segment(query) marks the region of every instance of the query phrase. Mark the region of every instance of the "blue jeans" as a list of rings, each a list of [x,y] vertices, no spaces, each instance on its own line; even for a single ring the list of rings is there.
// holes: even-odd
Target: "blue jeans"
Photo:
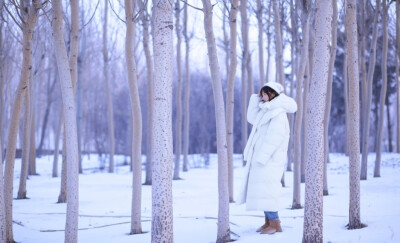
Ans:
[[[278,212],[264,211],[265,217],[269,219],[270,220],[279,220]]]

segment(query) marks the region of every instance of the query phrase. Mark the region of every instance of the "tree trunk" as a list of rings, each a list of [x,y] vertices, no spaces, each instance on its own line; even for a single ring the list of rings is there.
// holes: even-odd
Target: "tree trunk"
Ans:
[[[393,151],[393,145],[392,130],[392,126],[390,116],[390,107],[387,103],[386,106],[387,121],[388,133],[388,140],[389,152],[392,153]]]
[[[114,155],[115,145],[114,126],[113,111],[111,86],[111,82],[109,78],[109,68],[108,45],[107,39],[108,17],[108,1],[105,1],[104,17],[103,32],[103,59],[104,63],[103,72],[105,80],[106,86],[107,98],[108,120],[108,124],[110,140],[109,168],[109,172],[112,173],[114,172]]]
[[[153,134],[153,146],[151,150],[153,160],[152,175],[152,225],[151,230],[152,234],[151,238],[153,243],[157,243],[162,242],[169,243],[173,242],[173,233],[172,178],[173,145],[172,136],[172,89],[173,67],[173,9],[172,2],[168,0],[159,0],[153,6],[153,41],[154,69],[159,71],[154,73],[154,94],[153,99],[154,103],[153,124],[151,131]]]
[[[332,32],[331,36],[332,40],[330,60],[329,60],[328,83],[327,95],[326,106],[324,124],[324,139],[325,137],[324,146],[324,184],[323,195],[329,195],[328,191],[327,174],[327,164],[329,161],[329,141],[328,137],[329,137],[328,131],[329,127],[330,116],[332,100],[332,93],[333,73],[334,65],[336,57],[337,43],[337,37],[338,15],[337,2],[334,0],[332,0],[333,13],[332,22]]]
[[[277,82],[281,83],[285,91],[285,81],[283,65],[283,51],[281,31],[280,21],[280,17],[277,0],[273,0],[274,20],[275,24],[276,52],[277,61],[276,66],[277,74],[278,78]]]
[[[186,50],[185,57],[185,77],[186,83],[184,97],[184,111],[183,124],[184,128],[183,139],[183,152],[184,156],[183,167],[183,171],[188,171],[188,162],[189,142],[189,126],[190,116],[189,105],[190,99],[189,101],[190,89],[190,63],[189,59],[190,49],[190,40],[188,34],[187,26],[188,18],[188,8],[187,4],[185,4],[184,9],[184,34]]]
[[[306,126],[307,108],[308,100],[308,95],[310,79],[311,79],[310,64],[309,64],[312,59],[313,58],[307,58],[309,59],[306,65],[306,72],[304,85],[303,92],[303,101],[302,114],[303,118],[302,121],[301,142],[301,183],[305,183],[305,172],[306,152],[306,138],[305,134]],[[312,43],[312,36],[310,32],[310,37],[309,43]],[[311,56],[313,55],[309,55],[309,57]]]
[[[55,141],[54,151],[53,168],[52,173],[52,177],[58,177],[58,165],[59,149],[59,145],[61,130],[63,127],[63,113],[61,109],[60,112],[59,119]]]
[[[227,133],[227,139],[228,167],[229,189],[229,202],[234,202],[234,178],[233,180],[234,172],[233,167],[234,139],[233,135],[234,131],[234,89],[236,73],[237,63],[237,53],[236,49],[237,41],[237,18],[238,0],[231,0],[230,2],[231,6],[229,14],[230,36],[230,48],[229,46],[230,54],[230,64],[227,83],[226,105]]]
[[[364,124],[362,125],[363,130],[362,153],[361,172],[360,176],[361,180],[367,180],[367,163],[369,138],[370,118],[370,113],[372,98],[372,85],[375,67],[376,55],[377,38],[378,26],[379,13],[380,9],[381,0],[376,0],[375,14],[374,18],[372,39],[371,44],[370,58],[367,79],[367,98],[363,114],[364,116],[362,119]]]
[[[361,97],[360,97],[362,102],[361,105],[361,117],[365,117],[365,113],[364,115],[367,99],[367,86],[368,88],[367,79],[367,74],[365,58],[365,40],[366,34],[365,13],[366,1],[362,0],[359,1],[360,10],[358,10],[362,13],[360,15],[358,27],[359,31],[359,56],[361,72],[361,92],[362,90]],[[361,141],[363,141],[363,135],[365,135],[361,133],[360,136]],[[361,122],[361,131],[363,128],[364,122]]]
[[[78,166],[79,162],[78,157],[78,148],[76,120],[76,113],[73,87],[66,49],[64,42],[63,31],[62,5],[60,0],[52,0],[52,9],[53,15],[52,19],[53,41],[57,62],[59,77],[60,77],[63,102],[64,119],[66,143],[66,154],[68,155],[67,174],[67,208],[65,234],[65,242],[78,242],[78,229],[79,195],[78,191],[79,187]]]
[[[141,166],[141,153],[142,131],[142,119],[137,80],[137,70],[135,58],[135,49],[134,45],[136,24],[134,16],[134,12],[136,1],[134,0],[125,0],[126,26],[127,26],[126,33],[125,51],[128,74],[129,89],[131,105],[132,133],[131,135],[133,139],[134,143],[132,143],[132,156],[131,154],[133,168],[132,196],[131,229],[130,234],[142,234],[141,219],[141,181],[142,177]]]
[[[270,60],[271,52],[270,54],[271,37],[270,28],[272,24],[271,21],[271,1],[269,1],[267,26],[267,34],[266,32],[267,38],[267,60],[266,69],[265,82],[269,82],[269,76],[270,64]]]
[[[180,162],[182,142],[182,73],[181,50],[181,39],[180,16],[180,0],[176,0],[175,9],[175,15],[176,19],[175,24],[175,29],[177,37],[177,70],[178,86],[176,99],[177,101],[177,106],[176,129],[175,153],[175,162],[173,180],[177,180],[181,179],[179,175],[180,169]]]
[[[396,150],[398,154],[400,151],[400,92],[400,72],[399,68],[400,62],[400,1],[396,1],[396,52],[395,56],[396,70],[396,86],[397,88],[396,93],[397,103],[396,101],[397,119],[396,123],[397,125],[397,130],[396,135],[397,133],[396,139],[397,137],[396,144]]]
[[[248,126],[246,116],[247,112],[248,96],[248,90],[252,90],[251,89],[249,80],[246,87],[246,75],[248,81],[251,77],[248,76],[248,72],[246,72],[247,63],[249,59],[248,40],[247,3],[247,0],[240,0],[241,25],[242,38],[243,48],[242,53],[241,74],[242,86],[241,90],[242,94],[242,103],[241,101],[242,109],[242,121],[241,119],[242,126],[241,130],[242,136],[242,152],[247,144],[248,132]],[[245,161],[243,161],[243,166],[245,165]]]
[[[350,167],[350,183],[349,187],[350,191],[349,218],[349,229],[361,228],[360,213],[360,142],[359,125],[360,121],[359,114],[359,74],[358,57],[357,24],[356,16],[357,10],[356,0],[347,0],[345,5],[346,7],[346,33],[347,41],[346,45],[348,62],[349,88],[349,114],[350,116],[348,120],[349,124],[348,126],[349,130],[348,139]]]
[[[29,158],[29,162],[28,174],[31,175],[39,175],[36,171],[36,152],[35,131],[35,109],[34,105],[35,95],[35,87],[33,81],[33,75],[31,72],[30,77],[31,75],[30,80],[31,80],[29,85],[31,86],[30,89],[30,97],[31,101],[30,104],[31,114],[30,123],[31,121],[30,128],[30,144],[29,142],[30,150],[29,155],[28,160]]]
[[[30,74],[32,70],[32,38],[35,25],[38,17],[39,5],[38,1],[34,1],[32,5],[29,6],[20,6],[28,11],[21,11],[21,15],[24,20],[22,28],[23,36],[23,45],[22,49],[23,55],[22,65],[19,83],[17,89],[17,93],[14,100],[7,142],[7,147],[4,174],[4,198],[5,206],[6,242],[14,242],[13,235],[12,207],[13,195],[13,187],[14,171],[16,147],[20,115],[23,102],[29,83]],[[24,1],[20,3],[24,5]]]
[[[258,33],[258,42],[259,62],[259,76],[260,88],[263,87],[264,82],[265,78],[264,77],[264,58],[263,35],[264,31],[263,20],[263,15],[264,7],[262,2],[261,4],[261,0],[257,0],[257,13]]]
[[[326,93],[328,81],[328,74],[330,54],[330,37],[332,26],[331,27],[332,9],[331,0],[321,0],[316,1],[315,16],[315,39],[313,43],[315,49],[313,59],[312,78],[310,88],[310,94],[307,113],[306,128],[306,144],[307,148],[306,155],[306,177],[305,200],[305,212],[303,238],[303,242],[323,242],[323,186],[324,136],[324,128],[323,124],[326,101]]]
[[[209,60],[209,64],[211,75],[215,108],[216,125],[217,133],[218,170],[218,188],[219,196],[218,219],[217,243],[230,241],[229,212],[229,198],[228,175],[227,158],[226,133],[225,112],[220,71],[214,34],[213,30],[212,13],[212,6],[209,0],[202,0],[203,4],[204,22],[205,38],[206,36]]]
[[[148,119],[147,120],[148,128],[152,128],[153,116],[153,111],[154,107],[153,100],[153,91],[154,87],[153,80],[153,63],[151,57],[149,43],[149,16],[147,12],[147,5],[148,1],[139,0],[138,2],[141,9],[144,9],[144,13],[142,14],[141,19],[143,27],[143,47],[146,60],[147,73],[148,85],[148,100],[147,115]],[[146,164],[146,173],[144,185],[152,185],[152,158],[151,149],[153,146],[152,142],[153,138],[152,139],[153,134],[151,131],[147,131],[147,148],[146,155],[147,153]]]
[[[382,24],[383,28],[383,40],[382,63],[381,67],[382,69],[382,87],[380,97],[380,110],[379,117],[378,132],[377,130],[378,135],[376,138],[376,157],[374,171],[374,177],[380,177],[381,151],[382,153],[382,138],[384,119],[385,99],[386,101],[387,85],[388,82],[387,77],[387,67],[388,45],[388,31],[387,27],[388,19],[388,8],[386,2],[387,1],[383,1],[383,7],[382,5],[383,15],[383,20]]]
[[[62,160],[61,177],[61,181],[60,192],[57,203],[66,203],[67,201],[67,163],[66,144],[66,137],[65,128],[64,123],[65,125],[64,118],[64,114],[62,118],[63,124],[62,128],[63,130],[63,137],[62,156]]]
[[[296,102],[299,108],[296,114],[295,127],[295,134],[294,136],[295,140],[294,153],[293,192],[293,196],[292,209],[297,209],[302,208],[301,203],[301,170],[300,166],[301,162],[301,132],[303,116],[303,107],[302,86],[308,60],[309,33],[310,25],[310,16],[308,7],[303,5],[302,10],[302,41],[301,54],[299,66],[296,79],[297,80],[296,87]]]
[[[24,117],[23,134],[23,140],[22,159],[21,163],[20,180],[18,192],[17,199],[27,199],[26,194],[27,193],[26,188],[26,183],[28,175],[28,164],[29,160],[30,144],[30,132],[31,126],[30,128],[31,123],[30,118],[31,120],[30,97],[30,90],[28,86],[25,96],[25,113]]]
[[[3,51],[3,37],[2,33],[3,25],[3,21],[0,24],[0,185],[4,186],[3,175],[3,135],[2,131],[3,111],[3,98],[5,78],[4,72]],[[6,242],[6,226],[5,207],[4,190],[0,190],[0,242]],[[3,13],[3,5],[4,1],[0,1],[0,13]]]

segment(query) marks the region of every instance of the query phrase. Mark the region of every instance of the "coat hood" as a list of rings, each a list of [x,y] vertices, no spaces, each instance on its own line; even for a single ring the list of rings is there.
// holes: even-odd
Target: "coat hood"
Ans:
[[[262,103],[261,101],[259,104],[259,108],[263,110],[269,110],[282,109],[287,113],[293,113],[297,111],[297,105],[294,99],[283,93],[276,97],[272,100],[268,102]]]

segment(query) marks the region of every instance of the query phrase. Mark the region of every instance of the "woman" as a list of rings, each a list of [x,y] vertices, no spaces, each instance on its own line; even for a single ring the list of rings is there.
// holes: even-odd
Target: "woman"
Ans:
[[[250,99],[247,115],[248,122],[253,125],[252,130],[244,151],[244,160],[247,161],[245,169],[245,179],[238,198],[238,204],[246,203],[247,210],[254,211],[264,211],[265,219],[265,223],[256,231],[262,234],[273,234],[276,232],[282,232],[278,212],[282,205],[279,201],[280,195],[282,189],[281,180],[287,158],[287,153],[290,131],[287,113],[293,113],[297,111],[297,104],[293,99],[283,94],[283,87],[279,83],[273,82],[267,82],[261,89],[258,95],[254,93]]]

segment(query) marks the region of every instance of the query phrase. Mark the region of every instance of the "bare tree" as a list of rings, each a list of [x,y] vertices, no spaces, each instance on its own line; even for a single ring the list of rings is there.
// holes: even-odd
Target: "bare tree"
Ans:
[[[333,73],[334,65],[336,57],[337,43],[338,14],[337,1],[332,0],[333,14],[332,18],[331,49],[330,48],[331,53],[329,62],[328,79],[328,83],[327,96],[325,113],[324,126],[324,140],[325,138],[324,145],[324,182],[323,195],[329,195],[327,181],[327,164],[329,161],[329,144],[328,133],[330,117],[332,101],[332,95]]]
[[[61,0],[52,0],[52,19],[53,41],[57,61],[58,71],[61,83],[61,87],[63,102],[64,122],[66,142],[66,154],[68,155],[67,174],[67,209],[65,235],[65,242],[78,242],[78,229],[79,187],[79,176],[78,166],[79,162],[78,155],[78,149],[76,115],[73,86],[66,48],[64,43],[63,30],[62,5]],[[73,18],[78,18],[77,15],[73,15]],[[79,13],[74,11],[77,14]]]
[[[209,64],[211,75],[215,108],[216,125],[217,133],[218,170],[218,188],[219,196],[218,219],[217,243],[230,241],[229,212],[229,188],[227,183],[228,179],[227,153],[225,111],[222,88],[222,82],[214,34],[213,30],[212,13],[212,6],[209,0],[202,0],[203,5],[205,37],[206,37],[209,60]]]
[[[154,107],[153,100],[153,90],[154,86],[153,81],[153,64],[150,52],[149,41],[150,36],[149,33],[149,27],[150,17],[147,11],[147,6],[148,0],[138,0],[139,6],[142,12],[141,19],[142,24],[143,28],[143,47],[146,60],[147,73],[148,85],[148,92],[147,123],[149,128],[153,127],[152,126],[153,118],[153,111]],[[150,130],[147,134],[147,148],[146,155],[147,153],[146,164],[146,173],[144,185],[152,185],[152,160],[151,147],[153,146],[152,142],[153,140],[152,138],[153,134]]]
[[[152,233],[152,243],[164,242],[168,243],[173,242],[173,218],[172,195],[172,163],[173,159],[172,122],[172,100],[173,56],[173,9],[172,2],[168,0],[157,0],[154,4],[152,17],[153,29],[153,40],[154,70],[160,70],[154,73],[154,94],[153,99],[155,109],[153,111],[153,125],[150,130],[153,134],[153,145],[151,151],[153,160],[152,173],[152,225],[151,229]]]
[[[190,82],[190,60],[189,62],[190,54],[190,38],[188,32],[187,26],[188,18],[188,7],[185,3],[184,10],[184,21],[183,33],[185,41],[185,47],[186,51],[185,56],[185,79],[186,83],[184,97],[184,110],[183,125],[184,129],[183,136],[183,152],[184,156],[183,167],[183,171],[188,171],[188,165],[187,167],[188,162],[189,142],[189,128],[190,118],[189,114],[190,114],[189,108]]]
[[[317,0],[315,10],[315,39],[314,43],[315,49],[313,57],[312,79],[311,80],[309,101],[308,105],[306,125],[307,146],[306,155],[306,177],[305,200],[305,212],[303,238],[303,242],[323,242],[323,183],[324,139],[324,128],[323,124],[326,98],[326,93],[328,81],[328,74],[330,54],[329,45],[331,39],[330,36],[332,27],[331,23],[332,13],[332,0]]]
[[[179,175],[180,169],[180,162],[182,143],[182,72],[181,49],[181,39],[180,12],[181,12],[180,5],[180,0],[176,0],[175,7],[175,19],[176,17],[175,25],[175,29],[177,37],[177,71],[178,85],[176,97],[177,103],[176,131],[175,144],[175,162],[173,180],[177,180],[181,179]]]
[[[3,57],[4,59],[3,40],[3,21],[0,24],[0,185],[2,186],[4,185],[3,174],[3,135],[2,131],[3,111],[3,98],[5,77],[4,66]],[[6,242],[6,218],[5,205],[4,190],[0,190],[0,242]],[[3,8],[4,0],[0,0],[0,14],[3,14]]]
[[[275,25],[276,51],[277,60],[276,67],[278,79],[277,82],[281,83],[283,87],[286,87],[283,66],[283,48],[281,32],[279,8],[278,7],[278,2],[277,0],[273,0],[274,20]]]
[[[23,130],[23,146],[21,166],[20,176],[20,180],[18,192],[17,199],[27,199],[26,195],[27,191],[26,190],[26,182],[28,174],[28,167],[30,147],[30,130],[35,129],[30,127],[31,123],[30,118],[31,120],[30,89],[29,84],[25,95],[25,110]]]
[[[111,82],[109,76],[109,63],[108,48],[108,44],[107,40],[108,36],[107,32],[108,28],[108,1],[105,1],[104,15],[103,32],[103,61],[104,63],[103,70],[106,86],[107,97],[108,117],[108,123],[110,143],[109,166],[109,172],[112,173],[114,172],[114,157],[115,143],[114,126],[112,98],[111,88]]]
[[[382,138],[384,118],[385,103],[387,90],[387,82],[388,84],[387,75],[387,67],[388,45],[388,31],[387,27],[388,21],[388,7],[386,1],[387,0],[383,0],[383,4],[382,8],[383,12],[383,20],[382,24],[383,28],[383,40],[382,63],[381,67],[382,69],[382,85],[380,97],[380,111],[379,115],[378,134],[376,138],[376,157],[374,171],[374,177],[380,177],[381,152],[382,150]]]
[[[234,115],[234,86],[236,74],[237,62],[237,53],[236,49],[237,41],[237,16],[238,0],[231,0],[230,2],[231,6],[229,15],[230,35],[230,56],[230,63],[228,76],[227,87],[226,101],[227,137],[228,169],[229,187],[229,201],[234,202],[233,187],[233,143],[234,139],[233,135]]]
[[[348,127],[349,129],[348,140],[350,163],[350,183],[349,187],[350,191],[349,222],[349,229],[361,228],[360,211],[360,154],[359,113],[359,72],[358,59],[357,22],[356,18],[357,10],[356,0],[347,0],[345,5],[346,7],[346,32],[347,42],[346,44],[348,64],[349,90],[349,112]]]
[[[263,32],[264,27],[263,22],[263,16],[264,6],[261,0],[257,0],[257,12],[256,12],[258,28],[258,42],[259,62],[259,73],[260,87],[262,87],[264,83],[264,57],[263,36],[264,30]]]
[[[250,82],[248,82],[246,87],[246,75],[248,80],[249,78],[246,69],[247,63],[249,59],[248,46],[248,31],[247,8],[247,0],[240,0],[241,25],[242,38],[243,46],[242,54],[241,73],[241,90],[242,96],[241,102],[242,110],[241,108],[242,114],[241,124],[242,148],[243,151],[247,142],[248,134],[248,128],[247,121],[245,118],[245,114],[247,114],[247,105],[248,101],[247,97],[247,89],[250,90]],[[245,161],[243,161],[244,166]]]
[[[400,72],[399,68],[400,62],[400,1],[396,1],[396,53],[395,57],[396,69],[396,81],[397,93],[396,91],[397,97],[396,107],[397,113],[397,123],[396,121],[397,126],[397,130],[396,134],[397,134],[396,138],[397,138],[396,146],[396,150],[399,154],[400,150],[400,90],[399,92],[400,86]]]
[[[63,123],[63,115],[62,108],[60,111],[58,124],[56,132],[55,142],[54,149],[54,155],[53,164],[52,177],[58,177],[58,166],[59,148],[60,136]]]
[[[362,136],[363,134],[362,149],[362,153],[361,172],[360,176],[361,180],[366,180],[367,178],[368,147],[369,141],[370,114],[370,110],[372,99],[372,85],[375,67],[376,57],[377,31],[378,33],[378,21],[380,8],[381,0],[376,0],[375,14],[374,18],[373,27],[373,31],[371,45],[370,58],[368,71],[367,78],[367,96],[364,109],[365,110],[361,113],[365,116],[362,118],[363,122],[362,128],[363,128]]]
[[[7,143],[7,148],[4,172],[4,195],[6,215],[6,242],[14,242],[13,235],[12,208],[13,179],[14,171],[16,145],[19,121],[23,100],[27,92],[26,88],[29,84],[29,80],[32,69],[32,39],[35,25],[36,25],[38,14],[42,6],[41,2],[38,0],[32,2],[26,1],[21,1],[19,6],[15,6],[19,9],[19,15],[21,19],[21,24],[17,23],[22,30],[23,36],[23,46],[22,48],[23,56],[21,72],[19,83],[17,89],[17,93],[14,100]]]
[[[142,180],[141,171],[141,153],[142,131],[142,119],[137,80],[137,70],[135,58],[135,49],[134,44],[135,36],[136,20],[134,15],[134,11],[136,4],[136,0],[125,0],[126,27],[127,25],[126,33],[125,52],[128,74],[129,91],[131,104],[131,113],[132,135],[131,133],[132,141],[132,156],[131,154],[133,175],[132,198],[131,227],[131,234],[138,234],[142,233],[141,220],[141,178]]]
[[[309,1],[307,1],[302,3],[302,30],[301,55],[299,65],[297,72],[296,97],[296,102],[299,108],[296,114],[295,127],[295,136],[294,159],[294,169],[293,176],[294,174],[293,185],[293,196],[292,209],[297,209],[301,208],[301,190],[300,186],[301,178],[301,170],[300,166],[301,162],[301,132],[303,116],[303,101],[302,92],[303,80],[305,75],[306,67],[308,60],[309,33],[310,25],[310,15],[309,13],[310,9]]]

